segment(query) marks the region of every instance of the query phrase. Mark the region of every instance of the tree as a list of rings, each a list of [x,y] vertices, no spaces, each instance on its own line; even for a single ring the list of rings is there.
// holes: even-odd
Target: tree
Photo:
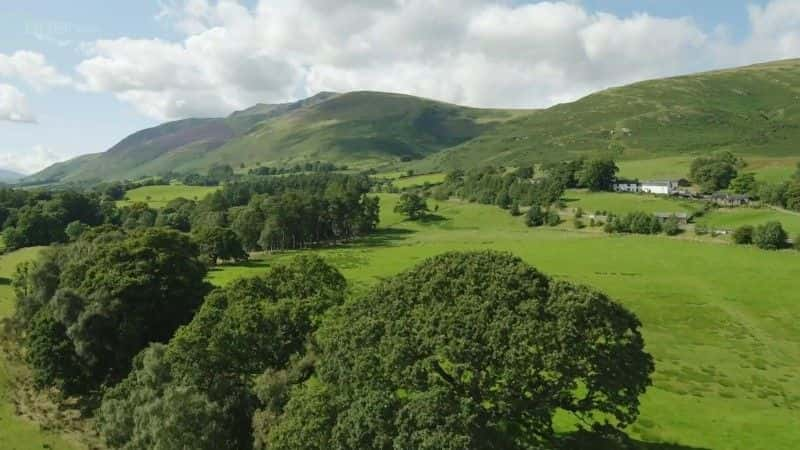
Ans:
[[[708,157],[700,157],[692,161],[690,169],[690,178],[694,183],[698,184],[702,191],[707,192],[713,192],[727,188],[733,179],[737,177],[737,166],[741,165],[741,161],[729,152],[724,152]]]
[[[767,250],[777,250],[785,247],[787,242],[788,237],[780,222],[772,221],[755,228],[753,235],[753,241],[759,248]]]
[[[212,401],[202,392],[194,386],[181,384],[174,375],[173,370],[166,356],[166,346],[159,344],[154,344],[139,354],[133,361],[133,370],[129,377],[106,393],[98,413],[98,427],[110,447],[133,450],[208,449],[229,448],[225,439],[224,412],[218,404]]]
[[[752,195],[756,192],[757,184],[754,173],[741,173],[735,178],[731,181],[730,185],[730,189],[734,192],[738,194],[748,194]]]
[[[800,181],[795,181],[787,185],[785,192],[785,207],[792,210],[796,211],[800,211]]]
[[[84,232],[88,229],[87,225],[79,221],[73,221],[68,224],[65,230],[65,234],[70,242],[73,242],[79,239]]]
[[[208,177],[218,182],[222,182],[227,181],[233,177],[234,173],[234,169],[230,165],[226,164],[219,164],[211,167],[208,172]]]
[[[674,236],[680,234],[681,230],[678,219],[674,215],[665,220],[661,228],[664,233],[669,236]]]
[[[416,220],[424,216],[429,211],[426,200],[417,193],[403,193],[400,198],[394,209],[394,212],[403,214],[412,220]]]
[[[512,202],[512,200],[507,191],[504,189],[498,194],[495,200],[496,205],[503,209],[510,209]]]
[[[619,170],[614,161],[610,159],[595,159],[584,162],[581,169],[576,174],[579,186],[587,188],[591,191],[608,191],[613,190],[614,183],[616,179],[616,174]]]
[[[206,268],[198,259],[197,247],[185,235],[167,229],[149,229],[126,234],[113,231],[92,235],[88,233],[76,243],[44,254],[39,262],[20,271],[14,283],[17,296],[17,304],[24,313],[18,317],[24,329],[32,368],[37,379],[63,388],[67,394],[86,394],[107,383],[113,384],[127,375],[132,357],[151,342],[166,342],[179,326],[189,322],[210,286],[205,282]],[[55,355],[39,342],[51,342],[57,337],[63,341]],[[74,370],[73,363],[81,370]]]
[[[243,261],[248,259],[248,255],[244,250],[238,235],[228,228],[216,227],[202,229],[194,235],[194,240],[197,242],[199,250],[209,264],[216,265],[219,260],[228,261]]]
[[[741,245],[749,245],[753,243],[754,227],[749,225],[745,225],[738,228],[733,232],[732,237],[734,243]]]
[[[535,168],[532,166],[525,166],[518,168],[515,173],[517,178],[524,179],[532,179],[534,176],[535,172]]]
[[[274,403],[283,405],[286,392],[281,393],[282,381],[305,381],[309,372],[309,358],[300,357],[308,346],[307,341],[328,309],[344,301],[346,282],[339,272],[317,256],[300,256],[285,264],[277,265],[264,275],[238,280],[210,294],[191,322],[178,330],[167,346],[153,345],[134,358],[134,368],[125,380],[105,395],[99,414],[100,430],[110,446],[116,448],[226,448],[247,449],[253,445],[252,424],[261,397],[265,408]],[[194,435],[188,424],[202,429],[205,439],[198,445],[178,445]],[[176,405],[168,405],[165,401],[172,394]],[[144,416],[152,411],[153,417]]]
[[[267,424],[255,424],[268,448],[296,449],[321,448],[510,449],[551,448],[557,437],[552,426],[556,410],[566,411],[578,417],[577,423],[591,430],[623,428],[638,418],[639,397],[651,383],[653,360],[645,351],[638,318],[603,294],[588,288],[550,279],[514,256],[493,252],[443,254],[378,285],[367,294],[340,307],[327,316],[316,335],[319,350],[314,380],[291,389],[288,403]]]
[[[546,217],[542,209],[539,205],[532,205],[527,212],[526,217],[526,225],[530,227],[538,227],[544,225]]]
[[[557,211],[550,209],[545,213],[547,225],[553,227],[558,226],[561,222],[561,218]]]

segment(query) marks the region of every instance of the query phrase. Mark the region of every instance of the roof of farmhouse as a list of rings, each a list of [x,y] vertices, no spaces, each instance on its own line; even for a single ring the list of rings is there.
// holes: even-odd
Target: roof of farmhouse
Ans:
[[[670,180],[655,180],[653,181],[644,181],[641,183],[642,185],[655,186],[663,186],[665,187],[670,186],[675,184],[677,182]]]

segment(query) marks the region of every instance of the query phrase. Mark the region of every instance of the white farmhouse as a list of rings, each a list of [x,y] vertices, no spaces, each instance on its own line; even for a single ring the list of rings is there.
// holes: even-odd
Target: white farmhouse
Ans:
[[[677,191],[679,186],[677,181],[667,180],[662,181],[645,181],[641,183],[640,187],[640,191],[642,192],[661,195],[671,195]]]

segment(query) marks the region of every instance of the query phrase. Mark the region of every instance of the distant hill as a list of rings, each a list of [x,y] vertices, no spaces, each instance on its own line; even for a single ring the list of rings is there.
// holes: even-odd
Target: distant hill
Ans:
[[[785,61],[643,82],[599,92],[573,102],[541,110],[494,110],[470,108],[404,95],[374,92],[323,93],[298,102],[274,105],[260,104],[223,118],[181,120],[134,133],[104,153],[83,156],[50,167],[26,180],[48,182],[127,178],[173,171],[204,171],[216,163],[251,166],[258,163],[278,166],[317,160],[366,168],[391,164],[428,170],[489,164],[508,165],[571,158],[584,154],[608,155],[621,159],[644,159],[667,155],[698,154],[725,148],[742,154],[772,156],[800,155],[800,60]]]
[[[26,176],[21,173],[8,169],[0,168],[0,183],[9,183],[14,182]]]

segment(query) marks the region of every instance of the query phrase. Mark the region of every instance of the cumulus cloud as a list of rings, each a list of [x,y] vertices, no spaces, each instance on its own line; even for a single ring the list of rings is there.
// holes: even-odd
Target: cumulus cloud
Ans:
[[[31,149],[24,151],[10,151],[0,152],[0,167],[8,169],[25,174],[31,174],[43,169],[57,162],[65,160],[65,156],[60,154],[52,149],[42,145],[35,145]]]
[[[0,120],[16,122],[35,122],[35,118],[31,112],[25,95],[15,87],[7,84],[0,84]]]
[[[37,90],[43,90],[50,87],[68,85],[72,82],[70,78],[62,74],[55,68],[47,63],[43,54],[24,50],[21,50],[9,55],[0,53],[0,77],[15,78],[25,82]]]
[[[690,18],[663,18],[640,13],[625,17],[588,10],[575,2],[562,1],[519,4],[482,0],[261,0],[251,9],[234,0],[176,0],[163,2],[159,19],[172,25],[185,35],[178,41],[127,38],[97,41],[88,45],[89,56],[77,66],[82,90],[113,93],[150,117],[167,119],[198,115],[219,115],[260,102],[288,101],[321,91],[382,90],[425,96],[474,106],[495,107],[538,107],[575,99],[595,90],[643,79],[770,59],[800,56],[800,5],[795,0],[779,0],[749,8],[751,32],[745,40],[734,43],[718,33],[706,33]]]

